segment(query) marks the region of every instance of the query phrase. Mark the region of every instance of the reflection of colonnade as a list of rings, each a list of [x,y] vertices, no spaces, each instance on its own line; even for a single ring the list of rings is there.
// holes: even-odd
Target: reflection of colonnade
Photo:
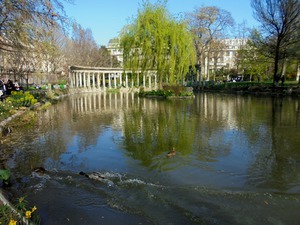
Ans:
[[[76,89],[83,88],[88,89],[101,90],[105,91],[106,88],[110,89],[113,88],[121,88],[119,87],[130,88],[135,86],[138,87],[142,86],[145,88],[153,89],[157,89],[157,77],[155,71],[147,71],[143,73],[140,71],[135,71],[135,74],[131,71],[125,71],[121,68],[90,67],[74,66],[69,66],[69,80],[70,88],[74,88]]]
[[[136,98],[134,93],[132,92],[109,93],[105,92],[100,92],[98,93],[93,93],[77,95],[74,95],[71,102],[74,112],[82,114],[97,113],[97,112],[101,113],[108,112],[108,113],[115,112],[119,110],[124,110],[132,108],[134,105],[141,107],[148,111],[152,111],[153,107],[157,108],[157,101],[155,100],[150,101],[146,98]]]

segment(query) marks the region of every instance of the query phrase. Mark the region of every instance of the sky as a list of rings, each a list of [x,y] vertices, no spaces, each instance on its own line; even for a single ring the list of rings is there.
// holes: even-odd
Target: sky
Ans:
[[[73,4],[64,3],[64,8],[67,15],[73,19],[85,29],[91,29],[93,36],[98,45],[107,45],[110,39],[117,37],[122,28],[137,16],[138,9],[142,7],[143,0],[74,0]],[[252,9],[250,3],[251,0],[167,0],[167,9],[172,15],[185,14],[183,13],[193,12],[196,8],[208,6],[215,6],[226,11],[230,12],[237,25],[246,22],[247,27],[255,27],[259,25],[253,17]],[[156,0],[151,0],[150,3],[156,3]]]

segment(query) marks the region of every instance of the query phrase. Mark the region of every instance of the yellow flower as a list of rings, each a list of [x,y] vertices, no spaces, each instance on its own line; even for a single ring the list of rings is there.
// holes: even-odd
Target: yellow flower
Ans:
[[[17,221],[16,221],[12,219],[11,219],[9,223],[9,225],[16,225],[17,223]]]
[[[31,218],[31,213],[33,212],[29,211],[26,211],[25,216],[27,219]]]
[[[38,207],[34,206],[31,211],[32,213],[38,209],[36,208]]]

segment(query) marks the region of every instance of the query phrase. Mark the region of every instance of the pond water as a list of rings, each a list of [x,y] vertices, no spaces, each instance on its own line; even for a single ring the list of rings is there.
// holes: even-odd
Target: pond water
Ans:
[[[0,148],[12,155],[5,165],[13,173],[13,186],[8,190],[15,196],[25,196],[31,205],[36,205],[44,225],[81,224],[136,224],[181,225],[185,224],[256,225],[267,225],[300,224],[300,99],[210,94],[197,94],[194,100],[170,100],[139,98],[129,93],[100,93],[69,96],[47,110],[38,113],[38,118],[30,124],[23,127],[13,127],[12,132]],[[44,174],[39,174],[32,171],[36,167],[44,167],[48,171]],[[78,173],[82,171],[87,174],[98,175],[89,178]],[[174,148],[177,152],[170,157],[166,154]]]

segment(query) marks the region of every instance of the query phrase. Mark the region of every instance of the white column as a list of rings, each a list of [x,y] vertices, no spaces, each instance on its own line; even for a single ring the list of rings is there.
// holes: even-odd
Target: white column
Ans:
[[[87,72],[87,88],[88,88],[92,87],[90,85],[90,72]]]
[[[117,88],[117,84],[116,80],[117,78],[116,77],[116,73],[113,73],[114,81],[114,88]]]
[[[149,88],[151,88],[151,73],[148,77],[149,81]]]
[[[97,87],[96,86],[95,77],[95,73],[93,71],[92,75],[93,83],[93,88]]]
[[[108,84],[110,90],[111,88],[111,73],[109,71],[108,76]]]
[[[105,90],[106,86],[105,87],[106,83],[105,78],[105,73],[103,71],[102,76],[103,89]]]
[[[83,72],[83,85],[85,89],[87,87],[86,80],[86,72]]]
[[[97,86],[99,90],[100,87],[100,73],[98,71],[97,76]]]
[[[73,87],[76,88],[76,72],[73,72]]]
[[[143,85],[144,89],[146,86],[145,81],[146,83],[145,78],[145,74],[143,74]]]
[[[82,87],[82,80],[83,72],[80,72],[79,75],[79,87]]]
[[[76,86],[78,89],[79,85],[79,78],[80,72],[76,72]]]

